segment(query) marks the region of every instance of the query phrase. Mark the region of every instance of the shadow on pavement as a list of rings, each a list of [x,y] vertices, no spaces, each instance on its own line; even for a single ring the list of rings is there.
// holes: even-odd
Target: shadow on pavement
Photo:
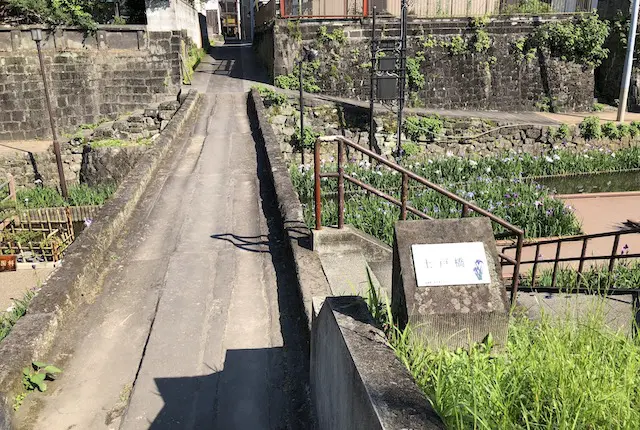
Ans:
[[[284,369],[277,365],[282,362],[282,348],[249,349],[227,350],[223,370],[201,376],[155,379],[159,394],[165,403],[163,408],[148,428],[151,430],[198,429],[232,430],[237,429],[276,429],[287,428],[285,418],[278,414],[277,407],[272,408],[272,403],[276,404],[284,400],[273,397],[273,383],[282,392],[279,385],[280,375],[272,373],[284,373]],[[265,367],[275,371],[265,372]]]
[[[214,59],[213,64],[213,70],[209,73],[216,75],[226,76],[237,79],[241,79],[263,83],[269,83],[268,76],[257,60],[252,48],[251,44],[243,41],[235,42],[226,42],[225,45],[209,47],[208,54]]]
[[[213,239],[223,240],[232,244],[238,248],[249,252],[266,253],[270,252],[269,249],[269,245],[268,236],[264,235],[254,236],[240,236],[230,233],[225,233],[223,234],[215,234],[209,237]]]

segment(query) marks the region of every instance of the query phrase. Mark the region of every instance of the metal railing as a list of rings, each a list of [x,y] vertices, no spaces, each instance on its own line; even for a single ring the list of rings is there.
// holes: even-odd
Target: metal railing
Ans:
[[[640,233],[640,229],[631,228],[626,230],[621,230],[601,233],[532,241],[524,244],[513,244],[502,247],[501,255],[506,255],[510,250],[517,249],[520,255],[519,267],[533,265],[531,271],[531,284],[523,289],[542,292],[557,292],[564,291],[562,286],[558,287],[557,283],[560,265],[562,263],[578,265],[576,273],[577,279],[577,287],[571,292],[588,293],[597,293],[603,291],[595,291],[591,288],[580,285],[586,262],[608,262],[608,273],[612,273],[617,260],[623,260],[635,258],[640,258],[640,254],[624,253],[624,249],[619,252],[620,240],[621,236]],[[611,252],[605,255],[587,255],[589,241],[603,238],[612,238]],[[551,285],[547,287],[543,286],[536,286],[539,266],[543,265],[550,266],[552,263]],[[562,256],[563,244],[580,243],[580,255]],[[555,248],[554,258],[542,258],[541,248],[545,246]],[[533,248],[535,254],[532,259],[523,259],[522,255]],[[608,289],[609,294],[634,291],[630,289]],[[502,262],[503,266],[513,265],[513,259],[509,259]],[[608,279],[610,284],[614,279]],[[636,290],[640,291],[640,284]]]
[[[471,211],[488,218],[505,229],[508,236],[516,237],[516,254],[514,259],[501,252],[499,254],[501,261],[507,261],[514,266],[511,287],[511,302],[514,303],[518,289],[521,252],[524,241],[524,232],[519,228],[449,191],[433,183],[392,161],[388,160],[372,151],[341,136],[325,136],[316,140],[314,151],[314,183],[315,227],[319,231],[322,227],[322,205],[321,178],[333,178],[338,180],[338,228],[342,229],[344,225],[345,190],[343,185],[347,181],[395,205],[400,207],[400,220],[406,220],[409,212],[423,219],[433,219],[433,218],[408,204],[409,180],[412,180],[459,203],[461,217],[468,217]],[[369,157],[370,160],[374,160],[401,174],[402,178],[401,195],[400,200],[370,185],[363,182],[351,175],[345,173],[344,168],[345,163],[344,159],[345,147],[348,147]],[[321,163],[320,150],[322,142],[337,142],[337,172],[321,172]]]
[[[321,18],[332,19],[330,18],[340,19],[351,18],[356,19],[369,16],[369,0],[280,0],[280,18],[302,19],[306,18],[311,19]]]
[[[437,18],[483,16],[491,16],[505,14],[516,14],[537,15],[565,13],[589,12],[594,8],[592,0],[553,0],[545,2],[549,5],[549,10],[542,12],[519,12],[518,7],[520,0],[408,0],[408,15],[417,18]],[[370,16],[370,12],[375,5],[381,15],[400,17],[401,13],[401,0],[280,0],[280,18],[304,19],[325,18],[360,18]]]

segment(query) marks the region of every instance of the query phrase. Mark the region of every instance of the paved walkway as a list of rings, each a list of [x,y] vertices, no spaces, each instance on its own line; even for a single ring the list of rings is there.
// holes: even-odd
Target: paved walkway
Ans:
[[[78,321],[61,340],[49,360],[63,366],[64,374],[45,396],[31,396],[19,412],[23,429],[262,429],[303,429],[309,426],[306,393],[308,381],[308,341],[290,267],[284,264],[283,243],[273,217],[277,212],[270,189],[260,179],[265,165],[256,153],[246,106],[246,92],[251,85],[242,78],[259,79],[249,46],[215,47],[196,72],[195,85],[205,93],[205,103],[191,134],[172,151],[136,211],[135,220],[118,247],[114,247],[103,290],[96,302],[77,316]]]

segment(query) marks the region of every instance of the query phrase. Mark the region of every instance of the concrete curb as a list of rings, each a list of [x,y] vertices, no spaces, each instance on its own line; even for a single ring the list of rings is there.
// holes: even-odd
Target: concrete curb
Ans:
[[[270,124],[266,118],[264,105],[257,91],[252,89],[248,97],[249,110],[257,124],[260,131],[258,141],[266,155],[271,178],[275,189],[278,207],[283,221],[283,227],[288,237],[298,280],[299,289],[309,328],[313,319],[313,297],[325,297],[331,295],[331,290],[324,274],[319,257],[312,249],[312,231],[305,225],[302,206],[291,181],[287,167],[282,156],[279,144]]]
[[[186,99],[156,141],[152,149],[147,152],[120,186],[117,191],[99,211],[94,222],[67,250],[62,267],[53,273],[46,285],[33,300],[26,315],[19,320],[10,333],[0,344],[0,418],[0,429],[11,429],[13,395],[21,385],[22,368],[29,365],[31,361],[42,358],[49,352],[58,328],[77,306],[90,302],[99,294],[101,286],[101,267],[105,258],[105,253],[119,232],[130,218],[138,202],[168,150],[199,106],[200,97],[196,91],[190,91]]]

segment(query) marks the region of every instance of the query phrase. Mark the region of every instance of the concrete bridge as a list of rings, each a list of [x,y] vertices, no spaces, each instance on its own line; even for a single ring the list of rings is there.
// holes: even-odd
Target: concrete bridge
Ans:
[[[132,220],[108,252],[108,266],[100,295],[69,322],[49,356],[64,368],[64,373],[45,395],[26,400],[16,417],[21,429],[283,429],[304,429],[309,427],[308,382],[308,331],[291,273],[292,268],[284,263],[282,233],[274,219],[278,214],[271,191],[263,180],[264,162],[257,154],[246,102],[252,82],[264,78],[253,57],[250,45],[229,45],[213,49],[196,71],[193,83],[205,98],[196,119],[164,161],[138,205]]]

